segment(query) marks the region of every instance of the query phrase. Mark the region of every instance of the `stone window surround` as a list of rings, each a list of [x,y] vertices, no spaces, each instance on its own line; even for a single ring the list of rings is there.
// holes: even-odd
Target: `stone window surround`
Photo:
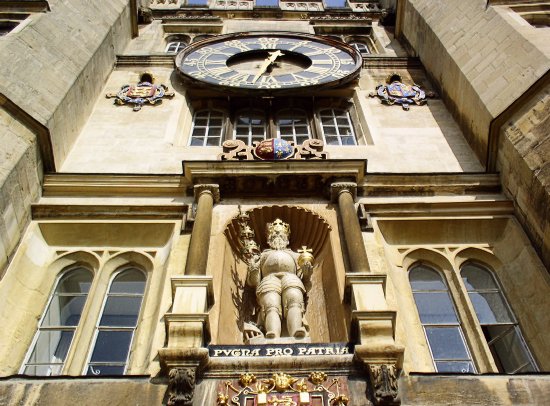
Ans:
[[[468,263],[473,263],[490,271],[500,288],[502,293],[511,311],[515,315],[513,305],[508,299],[498,279],[498,258],[481,251],[477,254],[478,248],[468,248],[462,249],[455,259],[461,259],[451,266],[440,253],[436,254],[426,249],[421,248],[406,255],[403,261],[402,268],[407,273],[421,263],[426,265],[440,274],[447,286],[459,319],[463,329],[463,333],[469,348],[477,373],[499,373],[488,344],[485,338],[476,314],[461,276],[462,266]],[[522,334],[522,339],[526,349],[536,368],[538,369],[536,360],[529,346],[528,339],[521,328],[520,321],[517,317],[518,323],[518,328]],[[422,329],[418,311],[411,291],[409,308],[414,309],[415,325]],[[466,251],[469,255],[460,255]],[[415,351],[413,347],[409,350]],[[409,371],[414,372],[414,369]]]
[[[91,271],[93,275],[91,285],[77,326],[62,368],[59,375],[85,375],[87,367],[89,355],[93,349],[96,327],[103,310],[104,303],[113,279],[121,272],[129,268],[136,268],[145,274],[146,278],[145,288],[134,334],[130,347],[125,373],[133,372],[134,343],[141,342],[139,338],[142,334],[140,324],[148,303],[148,293],[153,269],[151,259],[144,253],[135,251],[113,252],[110,258],[100,265],[93,260],[90,260],[90,253],[86,251],[72,251],[55,260],[49,267],[57,273],[48,298],[44,306],[41,310],[41,316],[28,349],[21,363],[20,373],[23,373],[30,355],[34,348],[36,336],[40,330],[40,323],[48,307],[62,277],[72,270],[80,267]],[[67,258],[76,258],[75,263],[67,266]]]
[[[319,114],[321,110],[334,109],[347,111],[352,127],[352,132],[355,138],[355,144],[348,146],[366,145],[365,139],[360,125],[355,106],[350,100],[339,98],[322,98],[316,99],[281,97],[269,102],[260,99],[242,98],[232,98],[228,101],[220,99],[194,100],[190,102],[193,112],[191,125],[185,144],[190,146],[191,136],[193,132],[195,113],[204,110],[211,110],[222,111],[225,115],[225,124],[222,133],[222,141],[233,139],[235,122],[238,112],[248,109],[260,109],[265,111],[266,133],[266,138],[277,138],[278,129],[276,123],[278,112],[292,107],[306,112],[309,125],[310,138],[324,140],[323,131]]]

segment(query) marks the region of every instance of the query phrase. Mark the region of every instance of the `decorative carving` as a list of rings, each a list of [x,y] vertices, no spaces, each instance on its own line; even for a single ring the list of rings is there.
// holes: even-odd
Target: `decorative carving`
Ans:
[[[114,104],[119,105],[123,105],[127,104],[132,105],[134,111],[139,111],[144,104],[148,103],[154,105],[162,103],[163,97],[172,97],[176,94],[173,92],[168,92],[168,87],[162,84],[158,85],[153,85],[154,78],[152,74],[145,72],[140,77],[140,82],[134,85],[125,85],[116,93],[107,93],[106,98],[115,98]]]
[[[294,146],[293,142],[280,139],[270,139],[259,142],[255,140],[254,145],[250,146],[239,140],[227,140],[222,145],[224,152],[217,157],[221,160],[291,160],[328,159],[328,153],[324,151],[324,142],[318,139],[310,139],[303,142],[301,146]]]
[[[297,151],[294,159],[328,159],[328,153],[323,151],[324,147],[324,141],[317,139],[310,139],[303,142],[301,146],[297,147]]]
[[[368,364],[369,374],[372,382],[374,395],[375,396],[376,404],[381,405],[387,405],[398,404],[398,371],[395,364]]]
[[[195,368],[172,368],[169,373],[169,383],[168,388],[169,398],[166,405],[173,406],[188,406],[192,405],[195,386]]]
[[[337,182],[331,184],[331,202],[338,202],[338,196],[342,193],[346,193],[346,192],[350,193],[355,201],[357,196],[357,184],[353,182]]]
[[[327,375],[323,372],[311,372],[309,381],[304,378],[297,378],[285,373],[279,372],[266,379],[258,379],[250,373],[243,374],[238,382],[226,381],[220,385],[217,400],[217,405],[228,405],[241,406],[248,405],[251,400],[254,405],[263,406],[286,406],[309,405],[312,398],[324,405],[345,406],[349,404],[349,398],[347,394],[347,386],[344,379],[334,377],[328,385],[323,383],[327,380]],[[321,378],[312,381],[311,376],[316,376]]]
[[[303,317],[305,312],[305,304],[304,295],[307,290],[313,270],[313,251],[304,246],[297,253],[288,248],[290,231],[290,226],[279,218],[268,224],[268,244],[270,248],[260,253],[253,230],[248,224],[247,214],[240,213],[239,217],[241,252],[242,256],[248,267],[248,272],[246,281],[247,285],[256,289],[256,295],[260,310],[257,324],[251,323],[246,323],[244,330],[245,339],[247,343],[257,342],[264,339],[279,339],[284,331],[283,324],[284,320],[288,337],[301,340],[308,337],[308,326]]]
[[[389,75],[386,80],[386,84],[381,84],[376,87],[376,93],[370,93],[369,97],[378,97],[384,103],[390,105],[397,104],[401,105],[404,110],[409,110],[410,104],[422,105],[426,104],[426,93],[418,85],[414,84],[410,85],[403,83],[400,74],[394,73]],[[429,96],[433,96],[430,93]]]
[[[219,202],[221,197],[220,196],[219,185],[217,184],[198,184],[193,187],[194,191],[195,201],[198,201],[199,198],[202,193],[208,193],[212,194],[214,200],[214,204]]]

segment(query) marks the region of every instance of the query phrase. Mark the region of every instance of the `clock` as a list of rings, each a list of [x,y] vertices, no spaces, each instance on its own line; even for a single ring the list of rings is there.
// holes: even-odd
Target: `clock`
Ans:
[[[263,33],[259,32],[224,35],[211,38],[192,44],[179,53],[176,59],[176,64],[180,73],[186,81],[201,85],[220,87],[227,90],[231,89],[263,93],[274,93],[287,90],[325,86],[332,87],[341,85],[354,79],[359,75],[362,64],[362,58],[354,48],[342,42],[307,34],[281,33]]]

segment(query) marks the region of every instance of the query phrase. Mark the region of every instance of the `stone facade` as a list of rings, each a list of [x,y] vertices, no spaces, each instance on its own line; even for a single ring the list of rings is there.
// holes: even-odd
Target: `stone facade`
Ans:
[[[549,311],[550,222],[548,181],[549,87],[548,29],[531,26],[507,1],[464,0],[430,1],[284,2],[271,8],[271,2],[178,0],[76,2],[53,0],[35,7],[17,28],[0,37],[0,73],[7,79],[0,85],[0,297],[0,404],[120,403],[184,405],[226,404],[247,390],[261,404],[291,399],[306,406],[316,395],[339,405],[540,404],[546,400],[550,383],[543,373],[550,369]],[[178,72],[190,44],[243,41],[242,32],[260,32],[263,39],[279,42],[286,35],[336,45],[356,56],[361,69],[358,77],[325,86],[306,86],[281,92],[205,85]],[[290,69],[290,75],[309,69],[297,46],[292,57],[274,62],[265,51],[253,50],[216,65],[219,71],[237,66],[250,76],[272,76],[277,69]],[[277,218],[290,228],[289,251],[268,252],[267,230]],[[263,138],[284,139],[293,150],[289,160],[263,160],[257,149],[272,142]],[[306,333],[293,336],[286,325],[276,337],[268,336],[265,326],[269,313],[286,322],[290,310]],[[246,284],[252,268],[270,275],[252,287]],[[260,128],[263,144],[247,146]],[[176,42],[183,47],[178,56],[168,49]],[[259,297],[276,291],[274,304]],[[230,153],[240,141],[244,150]]]

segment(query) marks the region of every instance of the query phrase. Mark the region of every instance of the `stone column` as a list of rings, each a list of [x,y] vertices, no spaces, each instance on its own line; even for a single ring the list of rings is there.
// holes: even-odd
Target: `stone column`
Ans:
[[[355,201],[357,190],[357,184],[350,182],[340,182],[331,184],[331,197],[333,202],[337,202],[342,225],[347,252],[351,268],[350,271],[354,273],[369,273],[370,269],[362,235],[361,228],[355,207]]]
[[[197,203],[195,219],[190,242],[185,270],[185,275],[205,275],[206,271],[212,223],[212,215],[213,205],[220,200],[219,188],[217,184],[200,184],[194,186],[195,199]]]

